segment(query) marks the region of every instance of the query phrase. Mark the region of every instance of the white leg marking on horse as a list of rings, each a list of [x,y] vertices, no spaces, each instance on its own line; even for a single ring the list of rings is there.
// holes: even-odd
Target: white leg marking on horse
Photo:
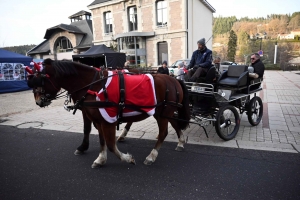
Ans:
[[[181,131],[181,133],[178,144],[177,146],[180,147],[184,148],[185,140],[184,135],[182,133]]]
[[[126,135],[127,137],[128,130],[124,127],[123,131],[122,132],[118,138],[117,141],[121,141],[125,140]]]
[[[185,140],[184,136],[180,130],[180,138],[178,138],[179,140],[178,144],[175,150],[178,151],[183,151],[184,149]]]
[[[158,155],[158,151],[155,149],[153,149],[150,154],[146,157],[146,161],[154,163],[152,162],[156,162],[155,161]]]
[[[101,153],[100,151],[98,158],[97,156],[97,158],[94,162],[94,164],[100,165],[104,165],[106,163],[107,159],[107,150],[106,145]]]
[[[123,153],[118,150],[117,146],[116,145],[116,155],[119,155],[122,162],[124,161],[128,163],[135,164],[135,161],[132,155],[128,153],[126,154]]]

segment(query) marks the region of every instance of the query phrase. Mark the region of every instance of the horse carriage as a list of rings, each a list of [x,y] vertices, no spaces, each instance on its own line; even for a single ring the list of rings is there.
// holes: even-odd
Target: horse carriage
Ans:
[[[34,63],[34,70],[26,69],[29,74],[28,79],[28,85],[33,88],[36,104],[42,107],[48,106],[53,100],[66,97],[65,106],[66,110],[74,110],[73,115],[79,108],[82,112],[84,127],[84,137],[82,143],[75,151],[75,155],[80,155],[89,149],[89,135],[93,124],[99,133],[100,151],[99,155],[92,165],[92,169],[105,165],[107,158],[107,149],[114,153],[121,160],[135,165],[135,160],[131,154],[125,154],[119,151],[116,142],[116,128],[122,121],[130,125],[134,122],[144,120],[152,114],[156,120],[159,129],[155,146],[145,160],[144,164],[149,165],[155,162],[162,144],[168,133],[168,121],[176,131],[178,138],[177,151],[182,151],[186,142],[182,130],[186,129],[189,123],[196,123],[205,129],[205,124],[210,122],[215,126],[218,134],[222,139],[227,140],[234,138],[238,131],[240,123],[240,118],[235,106],[239,109],[240,113],[247,112],[249,121],[253,125],[258,125],[262,117],[263,108],[261,100],[255,93],[261,90],[260,86],[262,79],[249,80],[247,66],[232,66],[218,77],[214,66],[210,69],[205,77],[200,77],[200,82],[192,83],[188,82],[184,83],[172,77],[161,74],[143,74],[137,77],[130,72],[102,69],[96,69],[79,63],[66,61],[54,61],[50,59],[45,59],[42,67]],[[132,111],[135,115],[126,114],[125,109]],[[131,97],[136,95],[138,104]],[[148,83],[139,87],[136,83],[143,83]],[[113,108],[107,111],[100,110],[104,108]],[[68,105],[73,101],[75,105]],[[250,99],[251,93],[255,96]],[[61,89],[66,90],[61,93]]]
[[[208,137],[205,126],[209,124],[213,125],[219,137],[226,141],[234,138],[238,132],[240,124],[240,114],[246,113],[248,117],[248,120],[251,125],[256,126],[260,123],[263,113],[263,106],[261,98],[255,94],[261,90],[262,90],[261,85],[263,78],[251,79],[248,74],[248,66],[244,65],[230,65],[227,71],[220,74],[218,70],[214,67],[211,67],[205,77],[200,77],[196,83],[192,82],[187,82],[185,83],[188,88],[189,94],[191,114],[192,123],[197,124],[203,128],[206,135]]]

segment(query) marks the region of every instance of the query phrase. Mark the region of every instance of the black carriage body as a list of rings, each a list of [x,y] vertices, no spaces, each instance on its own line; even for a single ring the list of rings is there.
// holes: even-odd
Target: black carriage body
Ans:
[[[191,108],[192,118],[197,121],[200,126],[204,128],[202,124],[207,124],[207,122],[213,123],[216,127],[216,131],[222,139],[227,140],[234,138],[238,131],[240,119],[237,110],[238,108],[240,114],[247,112],[249,123],[254,126],[258,125],[261,120],[263,112],[262,102],[260,98],[256,96],[256,92],[262,91],[261,84],[264,78],[250,79],[248,73],[248,66],[241,66],[237,65],[235,66],[230,66],[228,70],[222,73],[216,81],[209,83],[205,83],[185,82],[188,89]],[[232,134],[225,136],[220,132],[220,127],[216,126],[222,126],[228,127],[230,122],[221,117],[225,114],[219,112],[227,112],[224,110],[228,110],[232,112],[234,116],[237,128],[234,128]],[[251,118],[252,114],[260,114],[256,121]],[[261,107],[253,109],[253,106],[259,105]],[[253,93],[254,96],[251,100],[250,98]]]

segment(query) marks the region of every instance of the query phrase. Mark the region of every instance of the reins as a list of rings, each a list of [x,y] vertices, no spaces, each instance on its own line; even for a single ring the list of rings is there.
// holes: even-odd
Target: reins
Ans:
[[[119,74],[115,74],[108,76],[97,80],[92,82],[91,83],[80,88],[71,92],[67,92],[69,93],[61,96],[60,95],[66,92],[68,91],[66,90],[65,89],[62,93],[61,91],[59,94],[57,94],[54,98],[48,99],[52,101],[52,100],[56,100],[61,98],[66,97],[70,95],[86,88],[90,86],[93,86],[94,84],[107,79],[110,77],[118,75]],[[136,73],[127,72],[123,74],[129,74],[133,75]]]
[[[98,108],[113,107],[117,107],[117,119],[118,121],[117,130],[122,122],[123,114],[123,110],[126,108],[132,110],[138,111],[143,113],[147,113],[143,109],[151,108],[155,108],[163,105],[163,111],[167,105],[178,107],[182,107],[182,104],[178,103],[179,98],[179,94],[176,89],[176,102],[168,100],[169,89],[166,90],[165,99],[161,102],[157,103],[154,105],[146,105],[142,106],[129,104],[125,104],[125,91],[124,74],[129,74],[133,75],[137,73],[127,72],[122,72],[118,71],[118,72],[108,76],[104,77],[103,70],[99,70],[95,69],[96,72],[92,81],[92,82],[80,88],[67,93],[66,94],[67,90],[60,92],[54,97],[50,99],[46,96],[45,101],[49,101],[56,100],[62,98],[67,97],[64,104],[64,107],[67,111],[74,110],[73,113],[74,115],[76,113],[77,109],[81,109],[83,107]],[[107,79],[114,76],[118,76],[119,78],[120,96],[119,103],[109,101],[107,92],[106,91],[106,86]],[[103,101],[85,102],[86,96],[89,95],[94,95],[99,97],[97,92],[91,90],[94,84],[102,82],[102,88],[105,100]],[[71,95],[82,90],[86,89],[87,87],[88,89],[83,96],[72,105],[68,106],[69,103],[71,103]],[[50,79],[50,77],[44,70],[41,75],[43,79],[47,77],[54,88],[58,90]],[[96,80],[99,73],[100,79]],[[44,83],[42,78],[42,85]]]

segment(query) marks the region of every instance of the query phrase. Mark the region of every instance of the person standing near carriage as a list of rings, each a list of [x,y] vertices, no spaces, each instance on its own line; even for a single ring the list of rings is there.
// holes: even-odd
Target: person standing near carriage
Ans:
[[[185,72],[184,71],[184,62],[180,62],[182,63],[179,63],[178,68],[177,79],[180,80],[184,81]]]
[[[189,71],[187,75],[187,81],[191,82],[195,82],[200,76],[205,76],[208,70],[212,65],[212,51],[210,50],[206,47],[205,38],[202,38],[197,42],[198,48],[196,51],[194,51],[189,65],[188,65],[187,69],[189,69]]]
[[[124,64],[124,67],[122,67],[126,69],[130,68],[130,61],[126,61]]]
[[[158,68],[157,73],[162,74],[164,74],[169,75],[169,71],[167,65],[167,61],[163,61],[162,66]]]

